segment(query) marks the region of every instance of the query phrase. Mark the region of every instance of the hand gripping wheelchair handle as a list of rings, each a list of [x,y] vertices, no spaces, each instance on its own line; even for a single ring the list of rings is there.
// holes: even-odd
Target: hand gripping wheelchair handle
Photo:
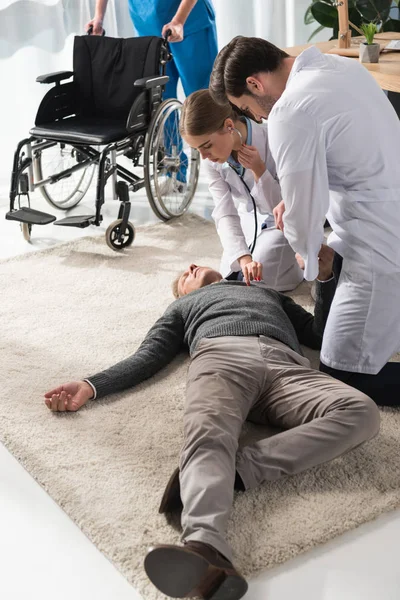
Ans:
[[[90,25],[86,33],[88,34],[86,35],[92,35],[93,33],[93,25]],[[105,36],[105,32],[106,34],[104,27],[103,30],[102,36]]]
[[[168,42],[168,38],[171,36],[172,32],[172,30],[170,29],[168,29],[165,34],[164,38],[165,42]]]

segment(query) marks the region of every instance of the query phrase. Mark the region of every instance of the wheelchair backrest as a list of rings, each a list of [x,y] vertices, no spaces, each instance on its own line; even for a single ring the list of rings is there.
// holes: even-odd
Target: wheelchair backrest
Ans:
[[[117,38],[94,36],[75,36],[73,59],[74,81],[78,108],[80,115],[126,120],[133,102],[142,89],[134,86],[134,82],[143,77],[159,75],[161,71],[161,49],[162,39],[157,37]]]

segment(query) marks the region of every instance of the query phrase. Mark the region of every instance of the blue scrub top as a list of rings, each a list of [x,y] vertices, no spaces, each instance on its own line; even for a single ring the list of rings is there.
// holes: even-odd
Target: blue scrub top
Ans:
[[[135,28],[139,36],[150,35],[161,35],[162,26],[171,21],[179,7],[181,0],[129,0],[129,12]],[[200,30],[215,24],[215,15],[211,0],[198,0],[190,13],[184,26],[184,33],[185,37]],[[199,49],[200,54],[202,49]]]

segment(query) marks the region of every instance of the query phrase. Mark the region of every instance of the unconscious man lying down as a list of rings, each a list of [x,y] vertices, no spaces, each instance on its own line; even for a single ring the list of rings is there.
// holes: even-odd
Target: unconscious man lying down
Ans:
[[[150,330],[139,348],[132,356],[85,380],[66,383],[45,394],[45,403],[52,411],[76,411],[89,401],[135,386],[163,368],[186,346],[191,358],[188,374],[184,419],[184,443],[179,466],[170,479],[161,502],[160,513],[181,513],[183,546],[161,545],[149,550],[144,563],[148,577],[161,592],[172,597],[199,596],[208,600],[238,600],[247,592],[247,583],[232,564],[231,550],[224,537],[235,489],[243,491],[287,475],[292,475],[330,460],[358,446],[378,434],[380,418],[375,402],[361,392],[312,368],[302,353],[300,343],[319,350],[326,320],[336,285],[332,272],[333,251],[322,246],[314,316],[281,293],[268,289],[262,281],[242,282],[224,280],[218,271],[192,264],[175,283],[176,299]],[[269,423],[281,428],[283,432],[238,450],[238,440],[245,419],[260,424]]]

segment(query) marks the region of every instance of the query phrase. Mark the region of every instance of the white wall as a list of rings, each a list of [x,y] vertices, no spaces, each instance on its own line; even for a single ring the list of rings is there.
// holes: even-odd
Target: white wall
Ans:
[[[304,15],[311,0],[213,0],[216,11],[219,47],[225,46],[234,36],[239,35],[262,37],[279,46],[283,47],[306,43],[312,32],[317,28],[319,24],[304,25]],[[316,36],[315,41],[323,41],[329,39],[331,31],[327,30]]]

